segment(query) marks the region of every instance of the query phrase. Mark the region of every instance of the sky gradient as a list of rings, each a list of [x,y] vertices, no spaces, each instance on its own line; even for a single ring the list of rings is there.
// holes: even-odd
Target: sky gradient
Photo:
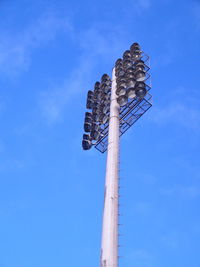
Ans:
[[[101,154],[95,149],[83,152],[81,144],[86,97],[87,92],[104,73],[110,74],[115,61],[134,42],[139,42],[145,52],[150,55],[151,63],[153,106],[121,139],[121,213],[120,266],[127,267],[200,267],[199,249],[200,245],[200,167],[199,163],[200,135],[199,51],[200,43],[200,2],[189,0],[169,0],[79,1],[0,0],[0,120],[1,124],[0,145],[0,267],[90,267],[99,266],[106,154]]]

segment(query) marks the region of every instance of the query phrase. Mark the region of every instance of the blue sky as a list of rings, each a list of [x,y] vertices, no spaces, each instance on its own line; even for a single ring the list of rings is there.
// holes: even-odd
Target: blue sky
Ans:
[[[121,209],[122,217],[120,259],[120,266],[127,267],[200,267],[199,249],[200,243],[200,217],[199,213],[200,195],[199,139],[200,127],[199,59],[200,35],[200,1],[149,0],[101,1],[31,1],[11,1],[0,0],[0,119],[1,123],[0,146],[0,267],[90,267],[99,266],[105,166],[106,154],[101,154],[96,150],[82,151],[81,144],[86,97],[86,93],[105,71],[110,74],[115,60],[134,42],[139,42],[151,58],[152,90],[154,105],[121,139]]]

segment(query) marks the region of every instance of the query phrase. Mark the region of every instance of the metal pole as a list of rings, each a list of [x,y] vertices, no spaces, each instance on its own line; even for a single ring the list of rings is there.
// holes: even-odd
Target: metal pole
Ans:
[[[119,160],[119,105],[116,99],[116,86],[115,67],[112,73],[112,84],[111,95],[110,114],[109,129],[108,140],[107,159],[106,172],[105,191],[104,202],[103,223],[102,234],[101,259],[101,267],[118,267],[118,196],[118,184],[119,174],[118,170]]]

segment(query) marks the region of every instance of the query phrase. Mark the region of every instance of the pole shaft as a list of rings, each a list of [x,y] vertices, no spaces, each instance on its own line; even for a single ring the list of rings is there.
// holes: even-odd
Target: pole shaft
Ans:
[[[116,90],[116,86],[115,67],[112,73],[112,84],[111,95],[110,114],[109,127],[108,140],[107,157],[106,174],[104,203],[103,222],[102,236],[101,257],[101,267],[118,267],[118,200],[118,190],[119,170],[118,172],[119,164],[119,105],[117,102]]]

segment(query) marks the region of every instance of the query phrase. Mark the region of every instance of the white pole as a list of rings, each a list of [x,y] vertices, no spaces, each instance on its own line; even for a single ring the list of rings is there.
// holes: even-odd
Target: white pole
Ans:
[[[116,86],[115,67],[112,73],[112,79],[111,100],[110,109],[109,132],[108,137],[107,160],[106,173],[105,190],[104,203],[103,222],[102,235],[101,258],[101,267],[118,267],[118,184],[119,174],[118,170],[119,158],[119,105],[116,99]]]

